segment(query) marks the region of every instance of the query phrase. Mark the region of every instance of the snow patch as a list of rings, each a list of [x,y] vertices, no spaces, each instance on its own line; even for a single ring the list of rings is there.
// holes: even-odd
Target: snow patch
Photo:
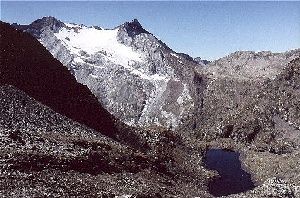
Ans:
[[[72,60],[74,60],[74,62],[79,63],[85,63],[80,57],[76,57]]]
[[[100,30],[93,27],[88,27],[75,25],[71,24],[67,24],[68,27],[72,27],[71,29],[63,28],[57,33],[54,34],[58,39],[63,41],[62,43],[74,54],[80,55],[79,51],[83,50],[89,54],[94,54],[98,52],[104,51],[111,56],[107,56],[111,61],[117,64],[125,66],[129,65],[133,61],[142,62],[144,57],[143,54],[133,51],[133,49],[122,44],[118,42],[118,38],[117,37],[118,33],[118,29],[110,30]],[[76,31],[74,27],[79,27]]]
[[[163,76],[158,74],[150,75],[148,75],[144,73],[139,70],[135,69],[133,69],[132,68],[131,73],[140,77],[140,78],[148,80],[152,82],[157,81],[163,81],[168,80],[167,76]]]
[[[129,119],[131,120],[124,123],[130,126],[134,126],[135,124],[135,120],[133,119]]]
[[[170,112],[169,112],[162,110],[161,113],[163,117],[167,120],[166,122],[168,126],[172,128],[176,128],[178,125],[177,116]]]
[[[173,53],[170,53],[171,55],[179,59],[181,58],[177,55],[178,54]]]
[[[89,75],[93,78],[96,78],[97,80],[98,76],[97,75],[91,74]]]
[[[187,102],[187,101],[191,101],[192,99],[192,97],[190,96],[187,84],[183,84],[184,86],[184,88],[181,94],[177,99],[177,103],[180,105],[181,105]]]
[[[159,111],[157,107],[161,106],[161,102],[164,101],[164,93],[167,87],[167,83],[171,79],[166,77],[164,80],[156,80],[152,81],[156,88],[152,90],[148,99],[143,109],[142,114],[138,122],[139,125],[150,125],[154,123],[158,126],[162,126],[160,122],[159,121],[159,117],[163,117],[164,118],[172,116],[168,114],[168,112],[164,113],[166,114],[157,115],[157,114],[161,109]],[[155,80],[155,78],[160,79],[161,77],[162,76],[158,77],[158,75],[153,75]],[[174,124],[171,126],[177,126],[175,120],[175,123],[173,118],[173,121],[170,121]],[[170,123],[167,124],[170,126]]]
[[[131,198],[133,196],[131,195],[122,195],[118,196],[115,196],[115,198]]]
[[[81,26],[77,24],[71,23],[64,23],[67,27],[72,28],[80,28]]]

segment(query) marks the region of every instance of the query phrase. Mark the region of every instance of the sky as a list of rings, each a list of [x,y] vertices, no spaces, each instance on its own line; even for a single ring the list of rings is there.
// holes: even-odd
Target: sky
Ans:
[[[300,1],[292,2],[248,2],[244,1],[240,2],[227,2],[221,1],[217,2],[187,1],[174,1],[170,2],[164,1],[133,1],[129,2],[125,1],[108,1],[104,2],[92,1],[67,1],[63,2],[55,1],[0,1],[1,5],[0,15],[2,21],[11,23],[28,24],[35,20],[44,16],[53,16],[64,22],[71,22],[88,25],[97,25],[106,28],[112,28],[131,20],[137,18],[145,29],[152,33],[164,42],[171,48],[177,52],[187,53],[193,57],[200,57],[203,59],[213,60],[222,57],[239,50],[282,52],[293,49],[300,48]]]

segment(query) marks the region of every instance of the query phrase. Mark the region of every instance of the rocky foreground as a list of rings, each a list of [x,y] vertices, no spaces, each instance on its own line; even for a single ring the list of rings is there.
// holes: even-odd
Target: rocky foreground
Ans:
[[[222,139],[211,142],[188,143],[194,147],[187,147],[185,143],[169,135],[156,133],[157,139],[151,143],[153,150],[149,150],[148,154],[123,145],[69,119],[54,112],[50,109],[38,103],[24,93],[11,86],[1,86],[1,169],[0,192],[3,197],[39,197],[43,196],[58,197],[69,197],[73,196],[90,197],[113,197],[117,196],[138,197],[212,197],[207,191],[206,183],[216,174],[204,169],[201,159],[206,148],[212,147],[233,149],[243,154],[242,162],[246,170],[253,174],[253,178],[258,187],[248,192],[227,197],[299,197],[299,192],[299,149],[285,154],[278,155],[267,151],[259,152],[250,147],[246,148],[244,144],[238,144],[229,139]],[[13,128],[6,125],[9,121]]]
[[[195,196],[203,193],[205,187],[203,177],[207,173],[200,165],[200,161],[197,154],[188,155],[184,144],[175,147],[178,143],[175,137],[165,132],[161,134],[157,133],[157,139],[152,143],[153,148],[146,153],[124,145],[102,135],[97,132],[56,113],[52,110],[29,97],[23,92],[11,86],[0,86],[0,95],[1,117],[0,123],[1,159],[0,188],[1,196],[8,197],[39,197],[43,196],[52,197],[112,197],[127,194],[145,197]]]

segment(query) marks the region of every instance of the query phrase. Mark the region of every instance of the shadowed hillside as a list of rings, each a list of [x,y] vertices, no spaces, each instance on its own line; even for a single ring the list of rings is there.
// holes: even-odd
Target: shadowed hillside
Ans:
[[[116,130],[114,123],[114,118],[99,104],[97,100],[87,87],[77,83],[75,79],[66,68],[58,60],[54,59],[50,53],[34,38],[30,35],[16,30],[5,23],[0,22],[0,60],[1,64],[0,71],[0,84],[10,84],[24,91],[30,96],[50,107],[57,112],[101,132],[106,135],[113,137]]]

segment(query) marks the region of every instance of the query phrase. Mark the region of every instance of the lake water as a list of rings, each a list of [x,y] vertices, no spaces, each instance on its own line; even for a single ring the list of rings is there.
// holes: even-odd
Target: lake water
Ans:
[[[213,170],[215,170],[219,173],[220,177],[218,177],[209,182],[208,191],[213,195],[217,197],[222,196],[244,192],[254,188],[254,184],[251,179],[251,175],[242,169],[241,164],[239,158],[240,153],[229,150],[217,149],[209,149],[206,154],[204,161],[206,168]]]

